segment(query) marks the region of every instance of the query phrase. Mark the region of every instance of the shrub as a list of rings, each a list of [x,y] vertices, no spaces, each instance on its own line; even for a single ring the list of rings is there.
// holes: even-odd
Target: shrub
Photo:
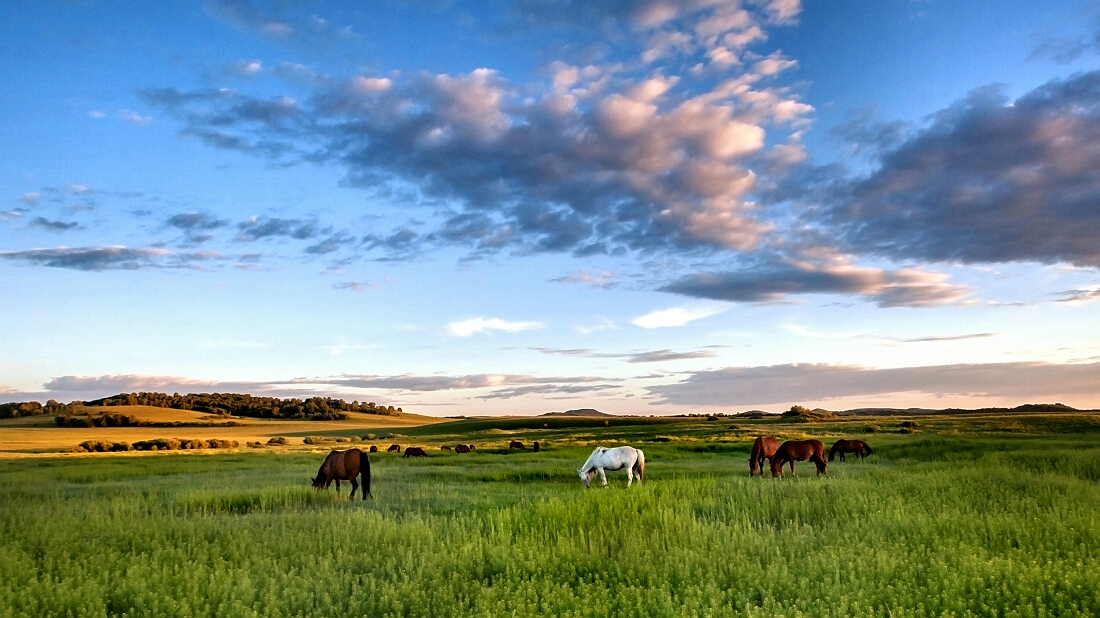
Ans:
[[[334,438],[319,436],[308,436],[303,439],[303,443],[310,445],[330,443],[336,441]]]
[[[281,436],[276,436],[278,437],[273,437],[268,440],[267,445],[285,445],[289,444],[288,438]]]

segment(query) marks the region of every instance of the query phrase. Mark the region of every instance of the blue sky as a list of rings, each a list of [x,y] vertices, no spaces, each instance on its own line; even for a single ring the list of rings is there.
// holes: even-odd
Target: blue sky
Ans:
[[[223,0],[191,3],[12,2],[0,7],[0,140],[0,274],[7,300],[0,307],[0,400],[84,399],[137,390],[340,396],[433,415],[526,414],[590,406],[624,415],[782,409],[796,403],[829,408],[986,406],[1058,401],[1081,407],[1100,407],[1100,67],[1100,4],[1015,2],[716,0],[318,3]]]

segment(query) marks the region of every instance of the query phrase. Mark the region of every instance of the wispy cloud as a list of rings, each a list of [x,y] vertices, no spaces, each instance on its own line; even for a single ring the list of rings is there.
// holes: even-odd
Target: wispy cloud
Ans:
[[[488,334],[493,331],[497,331],[513,333],[517,332],[541,329],[545,326],[542,322],[534,321],[523,321],[511,322],[496,318],[485,319],[480,317],[457,322],[453,322],[448,325],[448,331],[451,335],[459,337],[469,337],[476,333],[483,333]]]
[[[631,323],[637,326],[648,329],[659,328],[680,327],[694,321],[721,314],[730,308],[717,305],[693,305],[654,311],[634,319]]]
[[[152,122],[152,118],[148,116],[143,116],[131,110],[125,109],[119,109],[117,113],[117,117],[138,126],[147,126]]]
[[[0,259],[20,261],[34,265],[85,271],[124,270],[134,270],[144,268],[192,268],[203,262],[220,259],[221,255],[215,252],[175,252],[160,248],[130,248],[122,246],[95,246],[74,248],[62,247],[51,249],[36,249],[17,251],[0,251]]]
[[[963,364],[880,369],[849,365],[813,364],[795,364],[753,367],[736,367],[690,373],[687,379],[677,384],[649,387],[649,391],[667,403],[681,405],[761,405],[794,401],[817,402],[833,398],[901,393],[921,393],[931,395],[965,395],[987,397],[1032,397],[1078,395],[1100,396],[1100,363],[1082,364],[1020,363]]]
[[[1100,287],[1095,288],[1068,290],[1055,294],[1057,302],[1072,303],[1082,303],[1089,302],[1100,299]]]

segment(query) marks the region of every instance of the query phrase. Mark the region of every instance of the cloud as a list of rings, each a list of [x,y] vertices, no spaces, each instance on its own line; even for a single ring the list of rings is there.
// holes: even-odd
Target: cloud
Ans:
[[[878,153],[877,168],[866,177],[841,184],[827,180],[818,186],[826,193],[803,192],[804,200],[812,202],[827,194],[824,207],[813,206],[813,224],[841,242],[851,252],[900,260],[915,259],[972,263],[1031,261],[1046,263],[1067,262],[1082,266],[1100,266],[1100,208],[1100,150],[1094,146],[1100,141],[1100,71],[1094,71],[1047,83],[1010,102],[1000,87],[984,87],[930,117],[929,124],[891,149]]]
[[[516,322],[510,322],[495,318],[486,319],[479,317],[457,322],[453,322],[448,325],[448,330],[453,336],[462,337],[469,337],[476,333],[483,333],[488,334],[492,331],[515,332],[534,330],[544,328],[544,324],[536,321]]]
[[[295,30],[288,24],[267,13],[274,7],[264,6],[265,10],[256,8],[247,0],[211,0],[204,5],[209,13],[226,21],[238,27],[261,35],[279,39],[289,38],[295,34]]]
[[[634,353],[598,353],[591,349],[582,348],[578,349],[560,349],[537,347],[532,349],[545,354],[592,358],[618,358],[625,359],[629,363],[644,363],[715,357],[716,353],[706,350],[680,353],[669,350],[662,350]]]
[[[354,237],[345,233],[338,233],[323,239],[319,242],[304,249],[306,253],[317,255],[322,255],[335,252],[347,246],[351,246],[360,242]]]
[[[315,237],[318,231],[316,222],[293,219],[289,219],[258,217],[252,217],[238,225],[239,232],[236,240],[249,242],[274,237],[289,237],[294,239],[303,240]]]
[[[143,100],[181,121],[184,133],[213,146],[291,162],[308,161],[338,165],[346,171],[344,183],[374,192],[414,184],[422,204],[446,204],[454,213],[437,228],[416,237],[421,243],[464,244],[479,252],[511,247],[524,252],[569,252],[579,256],[653,250],[749,250],[759,245],[771,228],[750,196],[758,181],[754,165],[774,147],[797,151],[799,129],[813,110],[788,89],[759,85],[759,75],[744,69],[716,74],[710,89],[699,92],[695,83],[668,76],[664,67],[609,60],[599,65],[552,64],[553,77],[542,83],[514,83],[487,67],[460,74],[353,75],[347,78],[310,81],[313,94],[300,105],[223,90],[184,92],[168,88],[142,92]],[[685,2],[598,3],[569,1],[555,4],[520,3],[509,9],[510,18],[538,27],[582,28],[596,36],[602,22],[629,35],[615,40],[617,58],[646,55],[650,38],[676,31],[681,42],[662,51],[681,61],[705,60],[707,50],[720,45],[739,53],[751,42],[765,40],[762,23],[791,20],[798,13],[798,2],[777,2],[743,8],[724,4]],[[267,14],[239,1],[212,5],[239,24],[266,24]],[[790,62],[773,54],[758,69],[775,72]]]
[[[1057,302],[1076,303],[1080,303],[1089,302],[1100,299],[1100,288],[1094,288],[1090,289],[1077,289],[1064,291],[1054,295],[1061,297],[1056,299]]]
[[[17,251],[0,251],[0,258],[25,262],[33,265],[87,271],[120,270],[133,270],[152,267],[163,268],[191,268],[195,264],[219,258],[219,254],[211,252],[178,253],[158,248],[129,248],[122,246],[98,246],[75,248],[60,247],[52,249],[36,249]]]
[[[679,353],[665,349],[637,354],[630,357],[626,362],[633,363],[642,363],[661,362],[692,359],[703,358],[712,358],[718,356],[713,352],[704,350],[698,351]]]
[[[999,333],[976,333],[950,336],[930,336],[906,339],[896,339],[901,343],[913,343],[932,342],[953,341],[975,339],[995,337],[999,336]]]
[[[630,322],[635,325],[646,329],[676,327],[684,326],[688,323],[722,313],[730,308],[717,305],[697,305],[695,306],[687,306],[655,311],[634,319]]]
[[[99,110],[93,110],[88,110],[87,114],[90,118],[97,119],[101,119],[106,117],[106,115],[103,111]]]
[[[1084,364],[1054,364],[1023,362],[1017,363],[965,364],[878,369],[851,365],[795,364],[754,367],[732,367],[718,370],[695,372],[680,383],[651,387],[647,389],[666,403],[677,405],[763,405],[795,401],[818,402],[834,398],[902,393],[922,393],[930,395],[968,395],[986,397],[1036,398],[1070,395],[1089,395],[1100,397],[1100,363]]]
[[[26,204],[33,206],[37,204],[41,198],[41,194],[38,192],[25,192],[19,199]]]
[[[231,75],[242,77],[250,77],[262,72],[262,63],[258,60],[239,60],[229,66],[228,71]]]
[[[119,109],[117,113],[117,117],[138,126],[147,126],[151,123],[152,118],[147,116],[143,116],[131,110],[125,109]]]
[[[373,282],[348,281],[346,282],[342,282],[332,285],[336,289],[344,289],[359,292],[369,289],[377,289],[378,285]]]
[[[551,280],[552,282],[567,283],[583,283],[589,285],[606,289],[611,289],[615,287],[617,275],[613,272],[600,270],[594,271],[590,271],[582,269]]]
[[[79,222],[69,222],[50,220],[43,217],[35,217],[29,224],[30,226],[37,227],[50,231],[59,232],[68,231],[79,227]]]
[[[737,302],[783,302],[789,295],[810,294],[846,294],[862,296],[882,307],[931,307],[959,301],[967,295],[967,287],[946,283],[947,275],[916,268],[904,268],[893,271],[852,265],[844,256],[820,255],[813,259],[796,259],[770,256],[744,270],[690,274],[659,289],[664,291],[699,298]]]

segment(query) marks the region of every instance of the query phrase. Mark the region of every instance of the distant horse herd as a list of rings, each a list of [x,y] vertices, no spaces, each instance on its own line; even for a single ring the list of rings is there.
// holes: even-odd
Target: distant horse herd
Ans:
[[[791,474],[795,474],[795,461],[809,461],[815,464],[818,476],[827,474],[827,462],[832,462],[838,453],[842,462],[847,454],[854,454],[862,460],[873,452],[865,441],[841,439],[835,442],[826,456],[824,443],[817,439],[780,441],[775,437],[757,437],[752,446],[749,459],[750,476],[763,475],[765,461],[769,466],[773,477],[783,477],[783,467],[789,465]],[[350,500],[360,486],[355,478],[362,478],[362,500],[373,496],[371,489],[370,464],[366,453],[357,448],[344,451],[331,451],[312,480],[313,487],[319,490],[327,489],[335,480],[337,493],[342,480],[350,480],[352,487]],[[582,485],[588,489],[592,480],[598,475],[604,488],[608,486],[605,472],[626,469],[629,488],[636,477],[640,484],[645,476],[645,457],[642,450],[629,446],[614,448],[596,447],[578,472]],[[402,457],[429,457],[423,447],[407,447]],[[476,445],[457,444],[453,449],[455,453],[472,453]],[[522,450],[526,448],[522,442],[514,440],[509,443],[509,450]],[[402,453],[401,445],[393,444],[386,451]],[[534,453],[541,451],[541,444],[537,441],[533,443]],[[440,450],[447,451],[453,450],[449,445],[443,445]],[[378,452],[377,446],[370,446],[370,453]]]

